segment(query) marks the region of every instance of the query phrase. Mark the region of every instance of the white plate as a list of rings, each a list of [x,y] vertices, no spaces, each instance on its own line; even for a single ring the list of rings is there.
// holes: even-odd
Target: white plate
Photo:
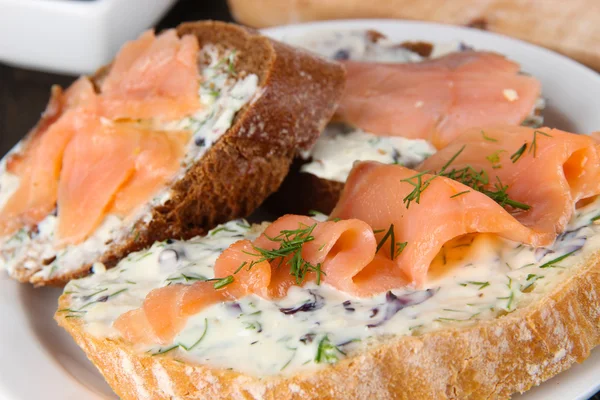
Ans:
[[[60,290],[51,289],[34,289],[26,285],[20,285],[8,279],[4,273],[0,274],[0,399],[14,400],[43,398],[47,400],[116,398],[98,373],[67,335],[51,320]],[[293,36],[321,29],[376,29],[396,40],[424,40],[434,42],[463,41],[478,48],[498,51],[521,63],[524,69],[541,80],[548,105],[545,113],[547,125],[585,134],[600,129],[600,75],[558,54],[510,38],[470,29],[425,23],[382,20],[342,21],[315,23],[271,29],[264,31],[274,38]],[[600,388],[600,352],[598,348],[583,365],[577,365],[524,395],[515,397],[523,400],[586,399]]]

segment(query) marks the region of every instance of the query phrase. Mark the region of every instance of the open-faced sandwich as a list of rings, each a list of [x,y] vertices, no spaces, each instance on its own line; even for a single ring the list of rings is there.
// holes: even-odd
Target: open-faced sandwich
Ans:
[[[485,126],[468,130],[415,169],[369,161],[354,165],[339,201],[328,220],[288,214],[269,224],[251,226],[242,220],[232,221],[190,241],[166,240],[125,258],[114,269],[68,283],[55,318],[67,329],[122,399],[371,399],[506,398],[516,392],[523,392],[586,358],[600,340],[600,275],[597,262],[600,252],[600,203],[600,146],[593,138],[552,129],[505,126]]]
[[[87,274],[95,261],[109,267],[128,254],[168,238],[191,238],[233,218],[246,217],[280,186],[296,151],[310,148],[334,111],[345,80],[342,66],[267,38],[251,30],[225,23],[202,22],[185,24],[157,35],[149,30],[136,40],[125,44],[112,63],[90,77],[82,76],[66,90],[54,87],[46,110],[37,126],[0,162],[0,267],[6,268],[12,277],[38,285],[63,284],[71,278]]]
[[[539,81],[522,73],[518,64],[496,53],[477,51],[458,41],[435,45],[423,42],[394,43],[376,31],[335,31],[289,38],[289,42],[342,62],[347,71],[346,87],[333,121],[310,150],[300,154],[290,174],[271,203],[273,209],[285,212],[306,213],[310,210],[330,213],[336,203],[355,160],[370,160],[413,167],[440,148],[449,143],[463,131],[471,127],[498,123],[536,127],[542,124],[541,112],[544,106]]]

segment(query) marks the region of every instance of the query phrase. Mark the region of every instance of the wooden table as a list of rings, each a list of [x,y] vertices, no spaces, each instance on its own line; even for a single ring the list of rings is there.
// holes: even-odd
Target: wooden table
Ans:
[[[4,154],[18,142],[38,120],[48,100],[51,84],[59,84],[64,87],[68,86],[76,77],[70,76],[46,73],[22,69],[0,64],[0,155]],[[224,1],[181,0],[157,25],[157,30],[173,27],[185,21],[208,19],[231,21],[232,19]],[[600,400],[599,392],[592,400]]]

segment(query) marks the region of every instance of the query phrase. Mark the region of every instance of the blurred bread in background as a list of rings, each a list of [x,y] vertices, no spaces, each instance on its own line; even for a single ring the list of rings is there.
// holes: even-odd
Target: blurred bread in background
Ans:
[[[420,20],[469,26],[511,36],[557,51],[593,68],[600,71],[600,1],[595,0],[445,0],[248,0],[228,0],[233,17],[240,23],[259,28],[318,20],[372,18],[386,18]]]

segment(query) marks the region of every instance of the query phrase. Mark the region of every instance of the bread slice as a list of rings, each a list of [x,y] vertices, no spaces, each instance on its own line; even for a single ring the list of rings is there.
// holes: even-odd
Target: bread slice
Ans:
[[[168,238],[188,238],[203,234],[216,225],[231,219],[248,215],[258,207],[266,197],[277,189],[286,175],[295,153],[312,145],[334,112],[344,81],[344,71],[339,65],[262,36],[254,30],[219,22],[194,22],[180,25],[176,30],[179,35],[191,34],[197,37],[201,50],[206,45],[213,45],[221,49],[236,49],[235,70],[242,74],[256,74],[258,78],[258,91],[252,100],[237,112],[229,129],[201,158],[168,184],[169,199],[163,204],[148,205],[146,213],[121,229],[125,233],[116,238],[111,238],[102,254],[91,257],[68,269],[54,268],[53,259],[57,251],[42,258],[29,258],[24,254],[38,227],[26,233],[25,243],[17,246],[16,251],[22,250],[20,258],[12,253],[2,255],[4,264],[10,264],[9,275],[23,282],[30,282],[37,286],[50,285],[62,285],[70,280],[90,273],[92,262],[97,260],[110,268],[127,254]],[[23,142],[34,136],[44,125],[52,122],[52,113],[47,113]],[[109,64],[91,77],[97,88],[110,69]]]
[[[358,0],[332,0],[325,2],[314,0],[299,1],[295,0],[227,0],[235,19],[241,23],[258,28],[283,25],[292,23],[338,19],[385,18],[416,20],[467,26],[507,35],[537,44],[561,53],[595,69],[600,71],[600,61],[597,38],[600,33],[600,28],[596,23],[595,14],[590,12],[597,4],[590,0],[576,0],[571,5],[570,12],[567,16],[560,4],[548,6],[541,3],[506,3],[499,1],[476,3],[466,0],[449,3],[442,0],[426,0],[416,4],[408,0],[380,0],[369,2]],[[578,29],[568,38],[561,33],[564,29],[571,29],[573,20],[579,21]]]
[[[90,334],[82,320],[71,313],[71,294],[65,293],[59,300],[60,311],[55,316],[58,323],[70,333],[121,399],[278,399],[454,399],[509,398],[514,392],[523,392],[565,370],[576,362],[582,362],[600,342],[600,254],[595,250],[566,273],[555,277],[551,289],[510,313],[488,320],[478,321],[469,327],[450,323],[443,329],[424,334],[394,335],[365,346],[334,364],[291,375],[255,376],[232,370],[178,360],[172,353],[153,355],[135,350],[133,346],[118,338],[105,338]]]

